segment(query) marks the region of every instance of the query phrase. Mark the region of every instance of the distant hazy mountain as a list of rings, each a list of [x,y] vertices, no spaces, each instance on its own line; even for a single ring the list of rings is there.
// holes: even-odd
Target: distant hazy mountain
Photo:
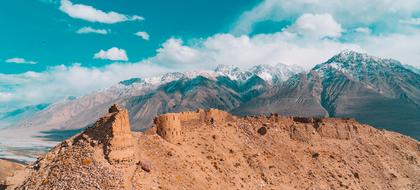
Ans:
[[[46,108],[50,104],[41,104],[37,105],[31,106],[26,106],[22,108],[16,109],[8,112],[0,113],[0,128],[9,127],[7,126],[12,125],[23,119],[27,118],[40,111]]]

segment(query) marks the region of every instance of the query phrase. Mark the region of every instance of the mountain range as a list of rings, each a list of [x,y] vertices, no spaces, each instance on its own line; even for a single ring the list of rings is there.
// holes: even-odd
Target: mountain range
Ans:
[[[62,102],[52,104],[12,126],[2,130],[2,134],[18,131],[36,131],[31,136],[42,136],[53,131],[73,131],[90,126],[109,106],[115,103],[123,105],[129,110],[132,130],[143,131],[151,126],[154,117],[162,113],[173,112],[191,111],[200,108],[206,109],[215,108],[227,111],[237,115],[249,115],[278,113],[282,115],[328,117],[349,117],[376,127],[396,131],[420,140],[420,75],[396,60],[379,58],[362,53],[346,50],[334,56],[325,62],[317,65],[307,72],[301,68],[279,64],[274,66],[258,65],[246,70],[232,66],[220,65],[213,71],[176,72],[150,78],[134,78],[123,81],[113,86],[81,97],[69,99]],[[0,139],[11,138],[0,134]],[[65,134],[60,140],[69,137]]]

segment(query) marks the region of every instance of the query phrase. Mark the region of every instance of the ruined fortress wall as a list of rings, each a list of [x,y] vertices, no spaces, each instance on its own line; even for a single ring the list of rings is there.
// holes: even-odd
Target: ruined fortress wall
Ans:
[[[178,113],[179,118],[181,122],[192,121],[196,121],[203,122],[205,118],[206,112],[203,110],[200,109],[195,112],[184,112]]]
[[[180,138],[181,138],[182,133],[181,126],[181,121],[178,113],[168,113],[155,118],[155,124],[157,128],[157,134],[161,136],[161,137],[169,142],[174,143],[178,143]]]
[[[212,122],[219,124],[224,124],[231,116],[230,114],[224,111],[223,111],[216,109],[210,109],[210,110],[206,112],[206,120]]]
[[[205,111],[200,109],[195,112],[168,113],[159,116],[155,118],[154,122],[156,127],[156,133],[169,142],[174,143],[178,143],[182,137],[183,134],[182,125],[183,122],[189,122],[194,121],[200,123],[224,124],[227,119],[231,117],[229,113],[222,111],[214,109],[210,109],[209,111]]]

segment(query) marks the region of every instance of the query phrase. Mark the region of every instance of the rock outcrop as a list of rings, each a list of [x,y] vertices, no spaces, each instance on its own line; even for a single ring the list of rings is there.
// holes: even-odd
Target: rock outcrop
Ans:
[[[403,189],[414,190],[420,189],[420,145],[418,141],[394,132],[379,130],[351,119],[284,117],[273,114],[269,116],[254,116],[240,117],[232,116],[225,112],[213,109],[208,111],[200,110],[194,112],[168,113],[155,118],[154,126],[144,133],[130,131],[126,109],[113,106],[107,114],[82,133],[71,138],[54,148],[32,165],[24,181],[18,185],[17,189],[195,189],[199,190],[216,189],[312,189],[316,190],[333,189]]]

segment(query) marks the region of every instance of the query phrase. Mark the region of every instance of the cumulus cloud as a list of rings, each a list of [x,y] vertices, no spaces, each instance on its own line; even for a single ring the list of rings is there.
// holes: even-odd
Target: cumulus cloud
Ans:
[[[123,63],[125,64],[116,63],[98,68],[92,68],[84,67],[79,64],[74,64],[70,66],[66,66],[62,65],[48,68],[45,72],[27,72],[20,74],[0,74],[0,111],[5,109],[9,110],[29,105],[33,105],[43,103],[49,103],[58,101],[70,96],[80,96],[93,91],[108,87],[121,81],[129,78],[142,76],[146,77],[152,75],[149,73],[160,74],[170,71],[168,69],[144,62],[137,63]]]
[[[246,35],[238,36],[230,34],[219,34],[197,41],[193,44],[185,44],[182,40],[178,39],[172,38],[165,42],[162,47],[158,50],[157,55],[149,59],[152,63],[174,68],[193,69],[211,69],[220,64],[224,64],[233,65],[244,68],[250,67],[257,64],[263,64],[274,65],[278,63],[284,63],[290,65],[298,65],[307,69],[311,68],[315,65],[325,61],[341,51],[347,49],[363,52],[379,57],[396,59],[405,64],[420,66],[420,49],[417,47],[420,42],[420,29],[407,34],[391,34],[378,36],[366,35],[360,35],[352,42],[348,42],[327,38],[320,38],[309,40],[287,30],[271,34],[259,34],[251,37]]]
[[[174,68],[178,67],[181,65],[185,66],[182,68],[190,67],[197,68],[197,66],[202,65],[207,60],[201,55],[201,51],[197,48],[184,45],[182,39],[171,38],[162,44],[162,47],[157,50],[157,55],[149,59],[150,62],[161,65]]]
[[[416,29],[406,34],[397,34],[397,33],[386,35],[374,36],[370,35],[361,37],[354,42],[359,44],[369,53],[381,57],[386,58],[390,58],[395,59],[400,61],[404,64],[407,64],[419,67],[420,65],[420,48],[418,48],[418,44],[420,44],[420,29]]]
[[[420,18],[409,18],[411,19],[404,20],[400,20],[401,23],[407,24],[411,25],[420,26]]]
[[[60,10],[65,13],[69,15],[70,17],[85,20],[91,22],[97,22],[102,23],[111,24],[128,21],[143,20],[144,20],[144,18],[136,15],[132,16],[122,14],[111,11],[112,12],[105,12],[101,10],[99,10],[91,6],[80,4],[73,4],[71,1],[67,0],[61,0]]]
[[[98,53],[94,54],[94,58],[97,59],[104,59],[116,61],[128,61],[128,57],[125,50],[115,47],[113,47],[107,50],[100,50]]]
[[[150,38],[150,36],[147,32],[141,31],[137,32],[136,31],[135,35],[138,36],[144,40],[149,40]]]
[[[360,26],[376,26],[377,30],[387,31],[392,32],[400,30],[403,26],[399,25],[399,20],[405,20],[415,13],[419,14],[420,1],[416,0],[372,0],[368,1],[364,0],[343,0],[339,1],[323,0],[298,0],[290,1],[286,0],[282,1],[276,0],[265,0],[250,10],[243,13],[237,21],[237,22],[233,24],[231,32],[237,35],[252,33],[255,24],[265,21],[273,21],[294,20],[304,13],[321,14],[327,13],[332,15],[344,28],[356,28]]]
[[[75,32],[79,34],[95,33],[104,35],[108,34],[108,31],[104,29],[95,29],[91,27],[83,27],[81,28]]]
[[[181,39],[172,38],[163,43],[162,48],[157,50],[157,55],[147,60],[152,63],[161,65],[167,67],[189,69],[212,69],[219,64],[234,65],[243,68],[247,68],[259,64],[275,65],[279,63],[283,63],[291,65],[298,65],[308,69],[316,64],[323,62],[340,51],[346,49],[351,49],[362,52],[362,48],[356,44],[347,44],[328,39],[317,39],[310,43],[305,39],[294,33],[284,31],[271,34],[261,34],[253,36],[242,35],[237,37],[231,34],[219,34],[197,41],[193,44],[189,45],[185,44]]]
[[[355,32],[366,34],[371,34],[371,32],[372,32],[370,28],[364,27],[359,27],[355,29]]]
[[[292,26],[287,29],[290,31],[295,32],[301,35],[308,37],[318,38],[331,37],[336,38],[341,36],[341,32],[343,31],[340,24],[335,21],[333,17],[329,14],[302,14],[304,15],[300,16]]]
[[[16,58],[11,58],[6,60],[7,63],[11,63],[22,64],[38,64],[36,63],[38,62],[34,61],[27,60],[23,58],[15,57]]]

